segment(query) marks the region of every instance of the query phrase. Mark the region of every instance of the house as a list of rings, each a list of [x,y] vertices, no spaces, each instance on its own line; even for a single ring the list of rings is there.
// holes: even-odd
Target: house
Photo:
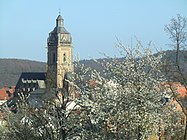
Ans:
[[[11,87],[4,86],[1,90],[0,88],[0,105],[4,104],[5,102],[13,97],[13,93],[15,92],[15,86],[11,86]]]
[[[172,119],[173,123],[175,123],[175,127],[171,128],[177,132],[174,133],[180,133],[177,135],[182,136],[183,136],[183,131],[180,130],[185,127],[186,123],[186,118],[187,120],[185,113],[184,115],[184,110],[186,110],[187,108],[186,97],[186,87],[182,85],[178,82],[165,82],[161,84],[164,88],[165,89],[165,93],[164,93],[167,100],[167,102],[164,107],[168,110],[174,110],[173,114],[173,118]],[[165,129],[163,125],[163,130],[160,137],[161,140],[168,139],[168,140],[172,139],[171,135],[167,136],[165,134]]]
[[[4,106],[6,106],[7,99],[8,100],[9,100],[13,98],[13,95],[15,90],[15,86],[11,86],[11,87],[4,86],[1,90],[0,88],[0,126],[4,125],[6,121],[5,122],[6,118],[6,114],[3,110]]]

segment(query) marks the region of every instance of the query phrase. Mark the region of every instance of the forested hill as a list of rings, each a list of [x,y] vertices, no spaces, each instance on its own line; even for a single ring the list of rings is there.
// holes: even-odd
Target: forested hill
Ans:
[[[22,72],[46,72],[47,68],[47,66],[45,62],[41,62],[28,60],[16,59],[0,59],[0,87],[1,89],[4,85],[11,86],[15,86]],[[91,67],[97,69],[99,71],[101,71],[101,65],[92,60],[81,60],[80,63],[85,65],[85,67]],[[105,59],[100,59],[97,61],[101,61]]]
[[[46,72],[46,63],[44,62],[32,61],[28,60],[14,59],[0,59],[0,88],[4,85],[9,85],[7,86],[16,85],[17,82],[21,73],[24,72]],[[102,72],[101,64],[98,63],[92,60],[81,60],[80,63],[85,65],[85,67],[91,67],[97,70],[98,71]],[[180,59],[184,69],[187,74],[187,53],[186,51],[182,51],[181,53],[180,51]],[[175,52],[173,51],[166,51],[164,56],[163,59],[165,61],[174,61],[175,59]],[[106,61],[110,61],[110,59],[98,59],[97,61],[101,62],[105,60]],[[158,55],[158,52],[157,54],[154,55]]]
[[[28,60],[14,59],[0,59],[0,88],[5,85],[9,86],[16,85],[17,82],[21,73],[24,72],[45,72],[46,70],[46,63],[42,62],[32,61]]]
[[[0,87],[1,89],[4,85],[11,86],[15,86],[22,72],[46,72],[47,68],[47,66],[45,62],[41,62],[28,60],[16,59],[0,59]],[[80,63],[85,65],[85,67],[90,67],[98,69],[96,70],[101,70],[101,68],[99,64],[92,60],[81,60]],[[102,60],[104,59],[99,59]]]

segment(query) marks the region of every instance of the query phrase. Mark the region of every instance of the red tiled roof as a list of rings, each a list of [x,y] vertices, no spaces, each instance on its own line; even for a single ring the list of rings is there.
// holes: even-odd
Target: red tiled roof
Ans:
[[[169,88],[171,87],[175,89],[174,90],[178,93],[180,97],[184,97],[187,96],[187,87],[186,87],[182,85],[178,82],[166,82],[161,84]]]
[[[5,88],[4,86],[1,90],[0,88],[0,100],[7,100],[13,97],[13,93],[15,92],[15,87],[13,86],[10,88],[9,88],[5,86]],[[10,94],[9,96],[7,92],[11,93]]]
[[[181,97],[183,97],[187,96],[187,91],[186,87],[182,86],[180,87],[179,88],[178,86],[177,91]]]

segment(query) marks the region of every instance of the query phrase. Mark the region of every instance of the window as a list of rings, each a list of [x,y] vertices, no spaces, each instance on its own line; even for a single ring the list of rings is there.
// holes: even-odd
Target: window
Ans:
[[[67,61],[66,54],[67,53],[64,53],[63,58],[63,62],[66,62]]]

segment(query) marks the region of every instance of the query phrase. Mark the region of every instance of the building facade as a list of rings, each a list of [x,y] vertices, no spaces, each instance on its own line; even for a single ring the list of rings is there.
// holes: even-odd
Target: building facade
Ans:
[[[47,59],[47,78],[46,80],[47,86],[54,88],[62,89],[63,87],[63,83],[64,77],[67,72],[71,72],[73,71],[72,56],[72,39],[71,35],[64,27],[64,20],[61,15],[59,15],[56,20],[56,26],[49,34],[49,36],[47,40],[47,46],[48,50]]]

